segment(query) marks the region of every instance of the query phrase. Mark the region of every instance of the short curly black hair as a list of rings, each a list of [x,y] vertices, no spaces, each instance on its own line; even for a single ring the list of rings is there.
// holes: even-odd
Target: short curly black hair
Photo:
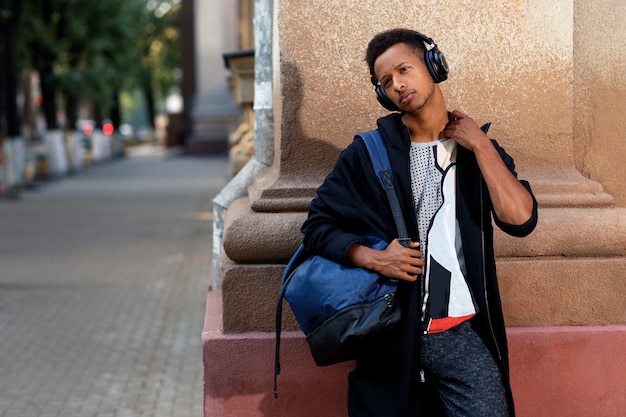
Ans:
[[[372,38],[367,47],[365,60],[369,68],[372,84],[376,85],[378,81],[374,72],[374,64],[377,58],[392,46],[400,43],[404,43],[414,50],[417,56],[423,60],[426,47],[423,40],[416,31],[410,29],[400,28],[396,28],[385,31],[378,34]]]

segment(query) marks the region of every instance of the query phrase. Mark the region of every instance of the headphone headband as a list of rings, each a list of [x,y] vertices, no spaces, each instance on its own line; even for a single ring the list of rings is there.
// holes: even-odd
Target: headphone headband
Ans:
[[[417,38],[418,37],[423,43],[429,44],[427,45],[431,48],[429,49],[437,48],[436,44],[435,43],[432,38],[426,36],[416,31],[413,31],[413,32]]]

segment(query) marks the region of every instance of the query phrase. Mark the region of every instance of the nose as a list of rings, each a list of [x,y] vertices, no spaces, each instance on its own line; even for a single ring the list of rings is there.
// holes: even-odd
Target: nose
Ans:
[[[392,80],[392,85],[395,91],[401,91],[405,89],[406,88],[406,84],[402,76],[394,76]]]

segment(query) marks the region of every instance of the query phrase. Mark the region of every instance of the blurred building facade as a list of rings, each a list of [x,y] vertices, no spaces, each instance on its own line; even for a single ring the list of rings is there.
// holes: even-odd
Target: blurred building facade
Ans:
[[[228,148],[228,138],[240,122],[241,110],[235,102],[232,92],[229,73],[223,62],[223,53],[240,50],[248,41],[244,36],[240,36],[240,6],[238,0],[209,0],[203,1],[183,0],[180,21],[182,34],[183,62],[183,88],[185,135],[185,148],[190,154],[224,153]]]

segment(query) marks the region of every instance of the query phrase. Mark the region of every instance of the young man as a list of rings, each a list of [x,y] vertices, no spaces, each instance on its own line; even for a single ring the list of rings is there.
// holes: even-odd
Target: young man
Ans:
[[[394,182],[412,243],[407,249],[395,239],[395,224],[385,195],[377,180],[362,139],[358,137],[341,155],[311,204],[308,218],[302,228],[306,250],[341,263],[371,269],[385,276],[401,280],[399,297],[403,313],[402,323],[385,338],[364,346],[349,379],[349,417],[467,416],[471,417],[514,416],[508,371],[508,353],[495,267],[492,220],[502,231],[515,236],[525,236],[533,230],[537,221],[537,205],[528,183],[517,179],[512,158],[468,116],[458,111],[448,112],[442,93],[437,83],[447,78],[447,64],[432,40],[412,30],[394,29],[376,35],[367,46],[366,60],[381,105],[397,111],[378,120],[378,129],[384,140],[393,170]],[[362,236],[374,233],[390,242],[388,248],[380,251],[365,247]]]

